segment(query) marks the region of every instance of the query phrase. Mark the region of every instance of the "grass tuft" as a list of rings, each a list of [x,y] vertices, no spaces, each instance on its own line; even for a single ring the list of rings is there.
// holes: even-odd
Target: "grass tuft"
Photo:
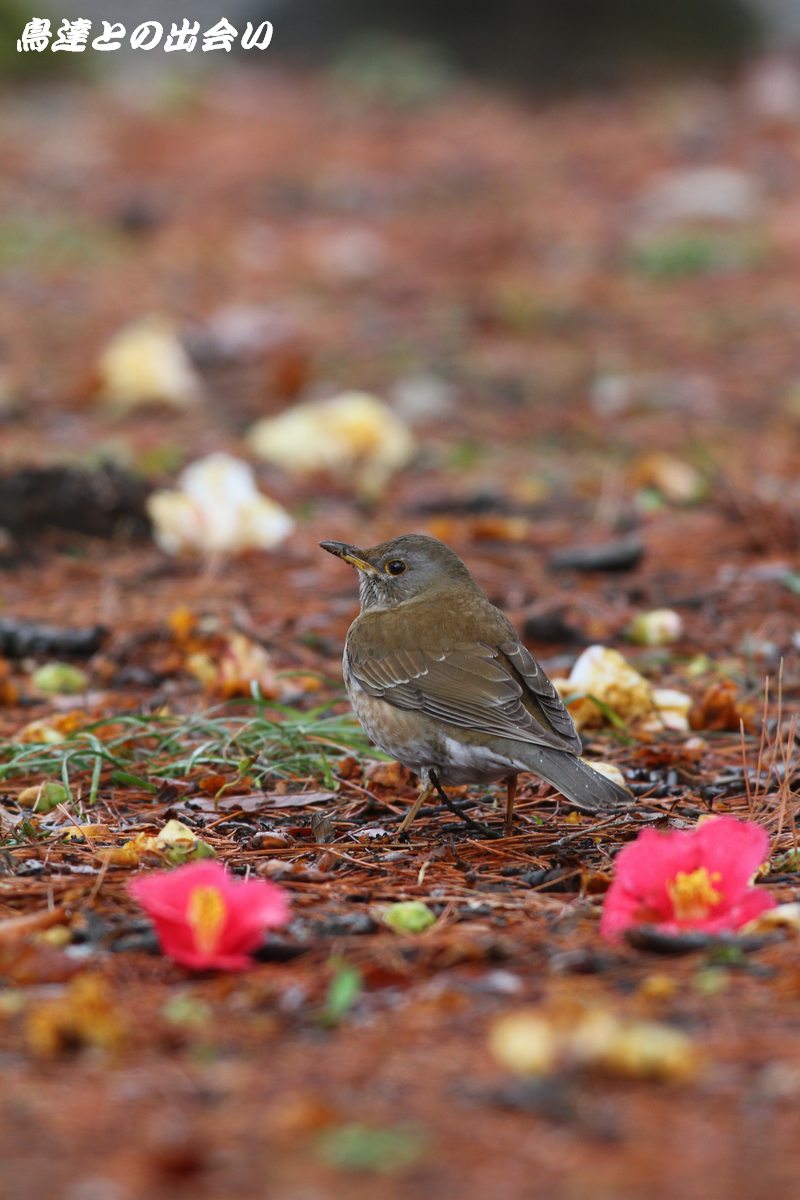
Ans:
[[[347,753],[379,755],[352,716],[331,714],[328,704],[305,711],[271,702],[256,694],[253,703],[231,702],[197,714],[129,714],[104,717],[72,733],[59,743],[6,743],[0,751],[0,781],[23,776],[58,777],[71,793],[71,783],[79,775],[89,774],[89,802],[95,800],[104,778],[115,784],[139,787],[154,794],[163,780],[186,777],[198,770],[245,773],[260,781],[313,776],[329,787],[335,786],[335,761]]]

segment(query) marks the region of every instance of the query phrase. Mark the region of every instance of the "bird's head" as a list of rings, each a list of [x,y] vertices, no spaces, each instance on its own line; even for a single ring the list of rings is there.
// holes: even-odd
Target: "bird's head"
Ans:
[[[426,535],[406,534],[367,549],[336,541],[322,541],[321,547],[354,567],[359,573],[359,589],[362,611],[390,608],[428,594],[432,595],[457,583],[475,585],[467,569],[458,556],[439,540]]]

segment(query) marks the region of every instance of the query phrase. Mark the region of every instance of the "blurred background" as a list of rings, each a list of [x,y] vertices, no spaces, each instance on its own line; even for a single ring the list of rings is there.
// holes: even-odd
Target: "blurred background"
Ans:
[[[3,3],[0,260],[0,434],[6,471],[0,501],[6,561],[23,565],[36,538],[59,526],[153,550],[153,489],[175,489],[190,462],[224,450],[256,471],[251,481],[295,522],[302,536],[260,532],[251,543],[307,559],[318,535],[368,539],[422,525],[464,547],[473,542],[553,552],[558,546],[646,530],[651,564],[680,550],[702,570],[734,546],[779,556],[797,548],[797,439],[800,422],[800,304],[796,284],[800,247],[800,72],[794,50],[800,26],[796,5],[769,0],[525,4],[504,0],[488,18],[478,5],[341,1],[188,5],[182,12],[206,29],[224,15],[238,30],[270,20],[275,28],[269,48],[210,52],[17,53],[15,43],[32,12]],[[246,549],[175,527],[187,516],[168,511],[156,540],[163,553],[205,560]],[[87,2],[79,11],[50,5],[54,32],[63,16],[106,20],[171,22],[158,5]],[[220,499],[240,485],[227,478],[195,484]],[[531,566],[518,605],[548,585]],[[273,419],[299,405],[302,415],[287,428]],[[342,411],[321,413],[313,406],[344,396]]]

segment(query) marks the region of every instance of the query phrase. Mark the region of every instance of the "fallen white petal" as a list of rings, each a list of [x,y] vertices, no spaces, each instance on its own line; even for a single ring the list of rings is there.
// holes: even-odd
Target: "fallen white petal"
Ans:
[[[232,555],[247,549],[270,549],[281,543],[294,529],[294,521],[284,509],[258,490],[251,468],[245,463],[227,454],[217,453],[191,464],[179,478],[180,490],[161,490],[150,495],[147,505],[157,543],[168,555],[195,552],[211,555]]]
[[[110,341],[99,360],[100,392],[105,401],[117,408],[129,410],[142,405],[157,404],[182,409],[190,407],[199,399],[201,389],[198,378],[172,324],[165,319],[153,316],[126,326]]]
[[[415,450],[414,440],[404,423],[382,402],[366,393],[348,392],[328,400],[299,404],[274,418],[263,419],[255,424],[248,435],[251,446],[259,456],[291,473],[302,475],[322,472],[341,477],[353,474],[360,483],[379,485],[408,463]]]

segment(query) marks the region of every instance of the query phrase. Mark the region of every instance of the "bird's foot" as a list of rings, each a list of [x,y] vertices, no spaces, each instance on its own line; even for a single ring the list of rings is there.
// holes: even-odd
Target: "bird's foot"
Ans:
[[[434,790],[448,809],[468,826],[488,839],[495,839],[503,836],[481,822],[477,821],[462,809],[458,807],[455,803],[446,793],[442,787],[434,770],[429,770],[429,778]]]

